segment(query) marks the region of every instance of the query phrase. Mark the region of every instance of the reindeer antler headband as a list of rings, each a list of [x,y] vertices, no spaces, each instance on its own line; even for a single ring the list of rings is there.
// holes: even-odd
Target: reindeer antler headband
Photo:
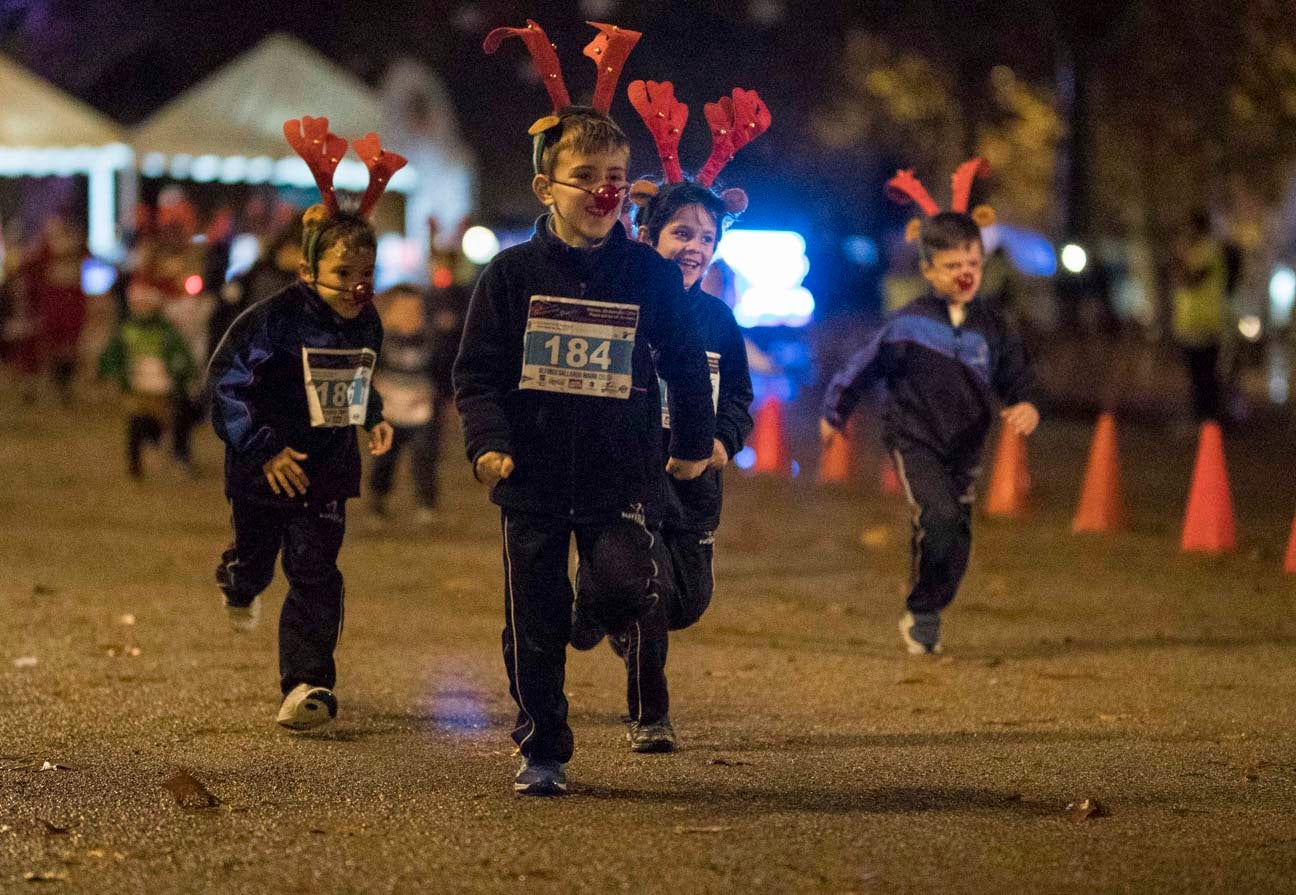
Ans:
[[[566,88],[556,50],[539,24],[529,19],[525,28],[500,27],[491,31],[482,43],[485,54],[493,54],[507,37],[518,37],[523,41],[531,55],[533,63],[552,101],[552,113],[537,120],[528,131],[534,138],[533,167],[539,174],[544,150],[549,139],[556,134],[560,136],[563,119],[572,114],[588,114],[588,107],[605,116],[609,112],[619,78],[630,53],[642,36],[639,32],[604,23],[586,22],[600,32],[583,50],[583,54],[595,62],[597,69],[597,79],[591,107],[573,106]]]
[[[735,88],[732,95],[704,105],[704,114],[712,134],[712,151],[694,179],[700,185],[710,187],[720,172],[740,149],[767,131],[772,121],[770,112],[756,92]],[[663,174],[667,183],[679,183],[685,180],[678,155],[681,133],[689,114],[688,106],[675,99],[673,83],[636,80],[628,86],[629,99],[653,137],[663,166]],[[741,189],[731,188],[721,193],[730,214],[739,214],[747,208],[747,196]],[[631,200],[644,205],[659,189],[652,181],[640,180],[631,188]]]
[[[972,187],[975,180],[987,176],[991,170],[984,158],[976,157],[961,164],[952,176],[952,199],[950,211],[969,215],[979,227],[993,226],[997,215],[989,205],[981,204],[968,211]],[[913,202],[928,217],[941,213],[940,208],[910,169],[901,170],[885,184],[886,196],[901,205]],[[921,221],[915,217],[906,228],[906,239],[911,242],[918,240]]]
[[[305,116],[300,119],[290,119],[283,124],[285,138],[292,148],[307,164],[320,191],[323,202],[322,213],[312,214],[313,209],[308,209],[302,223],[322,222],[338,215],[340,211],[333,180],[337,168],[348,147],[346,140],[330,132],[328,119]],[[394,175],[408,163],[403,156],[383,149],[379,136],[372,132],[352,143],[369,173],[369,181],[356,212],[362,219],[369,216]],[[314,265],[314,247],[318,240],[319,230],[307,227],[306,258]]]

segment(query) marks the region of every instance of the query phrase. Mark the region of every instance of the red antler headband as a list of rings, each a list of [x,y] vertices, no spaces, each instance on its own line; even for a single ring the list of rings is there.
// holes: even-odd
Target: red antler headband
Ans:
[[[886,183],[885,190],[887,197],[902,205],[912,202],[928,217],[940,214],[940,208],[911,170],[900,170]],[[973,183],[976,179],[986,177],[990,172],[989,164],[982,158],[976,157],[961,164],[952,176],[952,194],[951,211],[967,215]],[[995,224],[996,214],[990,206],[982,204],[971,210],[970,216],[979,227],[987,227]],[[907,226],[906,237],[908,241],[916,241],[919,235],[920,220],[916,218]]]
[[[290,119],[284,123],[283,130],[288,143],[307,164],[320,190],[323,202],[330,217],[340,213],[333,181],[334,175],[348,144],[346,140],[328,131],[328,118],[313,118],[305,115],[302,119]],[[408,163],[404,156],[382,149],[380,138],[373,132],[354,142],[354,148],[369,171],[369,182],[358,209],[360,217],[368,217],[385,190],[392,176]]]
[[[483,50],[487,55],[495,53],[507,37],[518,37],[523,41],[531,55],[534,66],[551,98],[553,108],[550,114],[539,119],[529,129],[530,134],[537,138],[533,153],[534,168],[539,172],[546,134],[560,125],[565,114],[580,108],[572,105],[563,77],[556,49],[538,23],[528,19],[525,28],[500,27],[489,32],[483,43]],[[595,62],[597,69],[597,78],[591,108],[604,115],[609,112],[619,78],[630,53],[643,34],[639,32],[604,23],[586,22],[600,32],[583,50],[583,54]]]
[[[704,113],[712,133],[712,152],[694,180],[699,184],[710,188],[717,176],[738,151],[768,130],[772,122],[771,114],[756,92],[735,88],[730,96],[704,106]],[[679,183],[685,180],[678,157],[680,136],[689,114],[687,106],[676,100],[672,82],[633,81],[628,88],[629,99],[654,138],[667,183]],[[738,214],[747,208],[747,196],[737,188],[724,191],[723,197],[732,214]],[[632,187],[631,198],[643,202],[656,193],[656,185],[648,181],[639,181]]]

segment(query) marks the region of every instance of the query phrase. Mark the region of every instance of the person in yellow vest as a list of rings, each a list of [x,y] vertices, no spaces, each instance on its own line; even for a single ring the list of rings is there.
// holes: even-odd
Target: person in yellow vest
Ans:
[[[1178,252],[1174,269],[1173,310],[1173,335],[1184,354],[1190,381],[1194,414],[1198,421],[1218,420],[1221,412],[1220,388],[1217,371],[1221,346],[1224,338],[1228,311],[1227,264],[1222,244],[1212,237],[1209,214],[1204,208],[1192,212],[1186,237]]]

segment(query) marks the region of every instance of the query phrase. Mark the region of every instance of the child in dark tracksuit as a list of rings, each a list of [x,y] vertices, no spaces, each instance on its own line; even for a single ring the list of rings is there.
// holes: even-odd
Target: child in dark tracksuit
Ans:
[[[472,298],[454,374],[457,405],[474,474],[492,486],[491,499],[502,508],[505,609],[503,655],[518,713],[513,736],[524,759],[513,783],[518,794],[553,795],[566,790],[565,767],[574,750],[563,685],[565,660],[571,629],[573,593],[567,569],[571,537],[598,599],[588,610],[604,629],[619,633],[632,626],[661,631],[652,641],[664,645],[667,619],[653,558],[660,523],[672,504],[664,468],[677,476],[700,476],[712,452],[713,410],[705,355],[688,319],[679,271],[648,247],[631,242],[616,218],[624,193],[629,141],[604,114],[586,107],[565,108],[536,151],[535,193],[551,211],[539,219],[530,241],[500,253],[482,273]],[[670,385],[674,415],[669,462],[663,450],[658,374]]]
[[[661,563],[668,586],[668,629],[677,631],[698,622],[713,596],[714,535],[721,519],[723,468],[742,447],[753,426],[749,410],[753,395],[743,336],[728,305],[702,289],[702,283],[730,215],[722,198],[709,188],[696,183],[680,182],[658,187],[635,213],[639,239],[680,268],[686,287],[690,317],[708,356],[716,418],[712,459],[705,474],[691,481],[670,480],[673,512],[663,526]],[[624,661],[627,673],[628,741],[633,752],[674,752],[678,744],[669,716],[669,695],[665,667],[667,648],[665,632],[645,632],[636,626],[610,638],[610,645]],[[572,643],[578,648],[591,648],[601,639],[596,628],[587,637],[579,608]],[[579,576],[578,608],[592,601],[584,576]],[[669,437],[671,425],[668,389],[662,415],[663,436]],[[657,633],[663,643],[644,642],[651,633]]]
[[[922,271],[932,290],[893,314],[831,381],[824,401],[822,428],[825,440],[837,436],[867,390],[876,383],[885,385],[884,440],[892,455],[914,512],[912,550],[915,577],[901,624],[902,637],[910,654],[940,653],[940,614],[953,600],[967,566],[971,544],[971,508],[982,448],[1000,402],[1005,424],[1028,436],[1039,422],[1040,391],[1020,339],[1004,317],[977,297],[983,252],[979,228],[966,213],[943,212],[921,222]]]
[[[342,628],[344,588],[337,562],[345,531],[346,500],[359,496],[361,471],[355,426],[368,429],[370,452],[379,456],[391,448],[392,428],[383,419],[382,400],[372,385],[373,370],[382,342],[382,324],[371,303],[376,245],[375,233],[365,216],[394,167],[374,138],[360,155],[371,167],[371,186],[357,214],[339,210],[331,190],[332,167],[313,153],[332,155],[333,167],[347,144],[327,131],[326,118],[287,123],[289,139],[320,180],[327,204],[312,206],[303,216],[303,258],[297,282],[238,316],[213,355],[208,372],[213,426],[226,445],[225,490],[232,512],[233,540],[222,556],[215,575],[233,627],[246,630],[256,623],[260,595],[271,581],[279,554],[290,587],[279,620],[280,683],[284,698],[276,721],[291,730],[311,730],[336,717],[334,651]]]

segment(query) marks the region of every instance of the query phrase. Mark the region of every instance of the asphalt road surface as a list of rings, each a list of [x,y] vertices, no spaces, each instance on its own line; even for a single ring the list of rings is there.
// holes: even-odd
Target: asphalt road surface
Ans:
[[[204,430],[196,482],[155,456],[142,485],[125,480],[120,422],[112,408],[36,411],[5,397],[0,475],[0,891],[121,893],[704,892],[1275,892],[1296,890],[1296,578],[1282,575],[1281,558],[1296,501],[1289,431],[1229,436],[1243,549],[1227,558],[1180,557],[1176,540],[1194,445],[1151,430],[1121,430],[1133,531],[1112,537],[1075,537],[1067,533],[1090,430],[1082,421],[1048,423],[1032,444],[1033,515],[1021,523],[978,520],[972,568],[945,626],[948,655],[936,661],[903,655],[896,632],[908,562],[905,507],[876,495],[876,459],[866,453],[854,485],[825,490],[810,479],[760,480],[733,474],[716,558],[717,597],[704,621],[671,642],[672,715],[684,748],[673,756],[634,756],[623,739],[624,673],[608,648],[569,656],[568,687],[577,745],[566,798],[525,800],[512,794],[511,706],[499,650],[502,604],[498,516],[448,442],[444,515],[432,527],[414,525],[405,495],[390,527],[371,531],[362,503],[352,504],[342,562],[348,593],[347,627],[338,653],[340,720],[328,733],[303,738],[279,730],[274,621],[286,585],[276,578],[259,631],[240,636],[227,630],[212,578],[228,533],[217,441]],[[183,769],[202,789],[165,786]]]

